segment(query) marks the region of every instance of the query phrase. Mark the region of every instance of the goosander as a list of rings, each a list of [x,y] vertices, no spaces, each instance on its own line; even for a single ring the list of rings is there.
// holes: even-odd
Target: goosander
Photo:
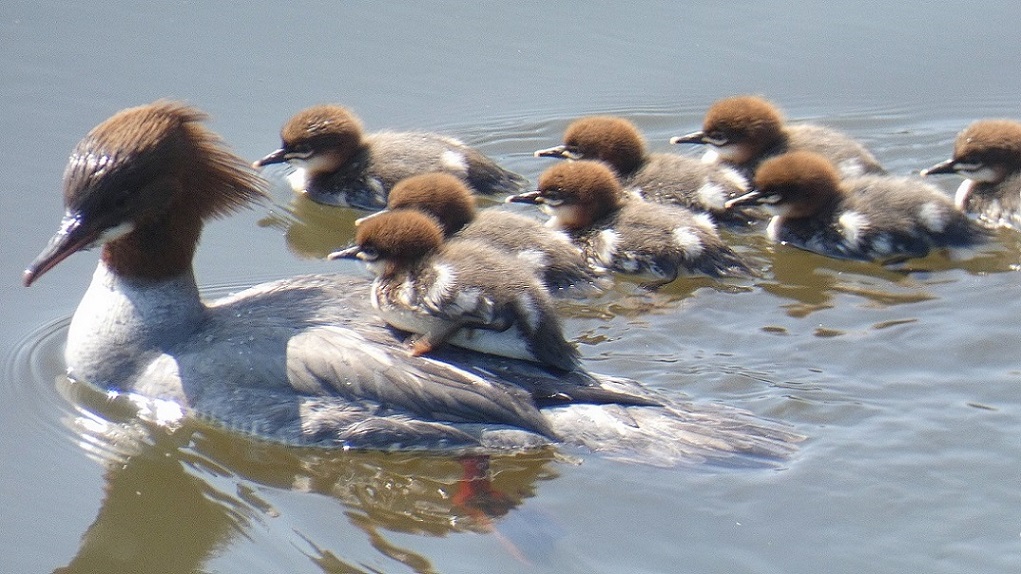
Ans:
[[[469,240],[444,241],[443,230],[434,218],[415,209],[399,209],[378,214],[358,225],[354,247],[330,254],[329,259],[354,258],[361,259],[376,276],[372,289],[372,304],[389,325],[418,335],[412,343],[412,355],[426,354],[446,342],[482,352],[532,361],[567,371],[579,367],[579,352],[564,339],[560,322],[545,291],[533,273],[506,254],[483,243]]]
[[[282,146],[254,163],[255,167],[287,162],[297,169],[287,178],[295,192],[305,194],[315,202],[335,206],[348,206],[369,210],[379,210],[386,206],[388,193],[397,182],[412,175],[435,171],[451,173],[462,179],[477,193],[486,194],[518,193],[527,182],[522,176],[505,169],[478,151],[451,137],[427,132],[397,132],[387,131],[365,134],[359,120],[347,109],[338,105],[317,105],[301,111],[286,122],[281,131]]]
[[[65,215],[56,235],[23,274],[27,286],[72,254],[99,245],[103,250],[94,278],[71,321],[64,353],[70,377],[107,392],[135,397],[166,421],[173,415],[197,417],[261,439],[291,444],[351,448],[474,448],[518,450],[559,443],[600,451],[615,457],[665,465],[709,459],[723,463],[738,453],[784,459],[802,437],[785,427],[734,409],[684,402],[652,392],[633,381],[593,374],[581,369],[556,374],[531,363],[446,347],[427,357],[412,357],[370,307],[367,281],[335,275],[309,275],[262,284],[216,301],[202,302],[192,269],[192,257],[205,221],[227,215],[263,198],[266,184],[201,123],[205,114],[179,102],[161,101],[119,112],[96,127],[73,150],[64,178]]]
[[[577,119],[568,126],[563,137],[563,144],[533,152],[536,157],[552,157],[573,160],[587,159],[604,162],[615,172],[624,188],[635,192],[651,202],[679,205],[697,212],[710,213],[716,220],[748,222],[755,217],[752,213],[742,218],[733,210],[727,211],[724,207],[726,201],[748,191],[748,183],[744,176],[726,166],[710,165],[693,158],[672,154],[648,152],[644,138],[634,124],[623,118],[608,116],[591,116]]]
[[[711,149],[703,156],[703,161],[714,163],[718,161],[739,168],[749,179],[753,179],[756,169],[765,159],[790,151],[811,151],[823,155],[835,165],[843,178],[869,174],[886,174],[885,170],[871,152],[862,145],[844,134],[830,128],[810,123],[786,124],[780,111],[772,102],[756,96],[736,96],[717,101],[708,110],[703,122],[703,129],[686,135],[672,138],[671,144],[687,143],[709,145]]]
[[[1009,227],[1021,230],[1021,123],[1011,120],[979,120],[970,125],[957,136],[952,158],[921,171],[922,176],[938,174],[956,173],[965,178],[955,194],[955,203],[958,208],[968,213],[977,214],[980,221],[995,227]]]
[[[821,154],[797,150],[764,161],[756,173],[753,192],[731,201],[731,205],[753,204],[764,206],[775,214],[767,228],[767,235],[773,240],[832,257],[863,260],[884,260],[926,256],[933,248],[967,246],[976,244],[987,238],[987,233],[954,207],[950,199],[933,186],[913,178],[871,175],[842,180],[833,164]]]
[[[505,210],[492,208],[477,211],[474,197],[463,183],[455,177],[445,173],[433,173],[410,177],[398,183],[391,192],[388,201],[388,210],[417,209],[434,217],[441,225],[447,239],[466,239],[487,244],[505,253],[514,254],[522,265],[526,265],[535,272],[552,295],[583,295],[592,293],[607,286],[605,270],[589,263],[579,248],[562,232],[547,227],[534,219]],[[360,219],[357,223],[376,216],[384,210]]]
[[[608,269],[649,279],[649,286],[661,285],[674,280],[683,272],[715,276],[749,273],[749,269],[739,256],[720,239],[708,214],[695,214],[678,206],[652,203],[625,193],[612,171],[600,161],[580,160],[552,166],[541,175],[537,190],[509,197],[507,202],[538,203],[552,216],[547,225],[567,231],[592,260]]]

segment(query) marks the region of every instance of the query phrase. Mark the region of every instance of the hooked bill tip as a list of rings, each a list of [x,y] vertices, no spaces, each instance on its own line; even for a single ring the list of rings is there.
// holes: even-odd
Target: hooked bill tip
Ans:
[[[24,270],[22,279],[24,287],[30,287],[35,280],[37,276],[35,270],[31,268],[28,268]]]
[[[535,204],[540,203],[542,199],[539,191],[536,190],[510,196],[505,199],[505,203],[518,203]]]
[[[697,131],[684,135],[671,137],[669,141],[672,144],[680,144],[684,143],[697,144],[706,144],[704,137],[705,135],[703,131]]]
[[[252,163],[252,168],[258,169],[270,164],[283,163],[286,161],[286,154],[285,149],[281,148],[274,151],[260,159]]]
[[[350,259],[357,258],[361,248],[357,245],[353,245],[344,249],[332,252],[327,255],[327,260]]]

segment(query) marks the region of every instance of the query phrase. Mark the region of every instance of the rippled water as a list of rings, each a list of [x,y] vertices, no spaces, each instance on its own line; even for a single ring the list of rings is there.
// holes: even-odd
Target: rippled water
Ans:
[[[1017,327],[1021,320],[1021,234],[1002,231],[993,243],[952,260],[939,254],[895,268],[835,261],[767,243],[755,233],[727,231],[726,238],[764,270],[757,280],[682,280],[652,294],[625,282],[595,301],[564,304],[567,326],[592,370],[635,378],[662,391],[739,408],[790,424],[809,439],[780,470],[655,468],[551,450],[484,461],[420,455],[312,452],[265,445],[191,422],[167,431],[133,415],[134,406],[67,382],[60,354],[67,323],[96,263],[94,253],[71,257],[30,289],[19,288],[20,271],[42,247],[60,219],[60,176],[70,148],[87,130],[117,109],[163,97],[185,98],[213,114],[213,126],[245,157],[257,158],[275,147],[280,122],[310,102],[337,101],[352,106],[369,128],[427,128],[457,135],[534,181],[551,160],[531,158],[531,151],[555,144],[570,120],[591,113],[619,114],[636,122],[655,151],[697,153],[665,142],[696,127],[711,101],[734,93],[762,92],[782,104],[790,117],[833,125],[863,140],[893,173],[909,174],[948,156],[956,131],[978,116],[1021,117],[1019,5],[1005,2],[954,5],[849,3],[816,7],[778,2],[713,5],[590,3],[585,5],[409,3],[291,4],[231,11],[214,4],[175,3],[134,9],[98,2],[58,5],[11,3],[0,10],[0,102],[6,130],[0,212],[3,377],[0,381],[0,572],[132,572],[1017,572],[1021,564],[1021,393]],[[199,281],[215,294],[290,274],[326,271],[363,272],[353,265],[317,259],[350,238],[354,213],[320,208],[277,188],[279,208],[257,210],[208,226],[196,263]],[[950,194],[959,179],[935,180]]]

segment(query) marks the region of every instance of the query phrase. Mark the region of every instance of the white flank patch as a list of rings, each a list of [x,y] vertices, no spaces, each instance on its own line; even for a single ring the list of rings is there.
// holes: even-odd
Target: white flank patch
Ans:
[[[673,234],[674,240],[689,259],[694,259],[701,255],[704,250],[704,246],[697,233],[691,227],[680,227],[674,229]]]
[[[937,233],[943,232],[948,221],[946,215],[939,204],[935,202],[928,202],[923,204],[919,211],[919,216],[923,224],[931,231]]]
[[[861,176],[865,174],[865,166],[856,158],[844,160],[838,163],[836,167],[843,178],[851,178]]]
[[[720,168],[721,175],[736,187],[742,191],[747,191],[749,188],[749,182],[740,172],[728,166],[725,166]]]
[[[694,214],[694,223],[700,227],[710,232],[716,233],[716,226],[712,218],[709,214],[705,213]]]
[[[727,199],[726,191],[719,185],[712,182],[707,182],[698,188],[696,194],[702,204],[716,210],[723,210]]]
[[[544,252],[534,249],[526,249],[516,253],[516,257],[531,267],[536,268],[544,268],[548,266],[548,258]]]
[[[446,150],[441,154],[440,163],[447,169],[453,172],[466,173],[468,169],[467,161],[465,155],[459,151],[451,150]]]
[[[849,211],[844,213],[839,217],[838,222],[842,230],[842,234],[848,242],[856,246],[859,244],[863,232],[868,228],[869,222],[867,218],[862,214],[853,211]]]
[[[596,258],[604,265],[608,266],[612,265],[615,258],[616,251],[620,241],[620,235],[612,229],[608,229],[599,233],[594,246]]]
[[[561,230],[558,230],[550,234],[558,240],[572,247],[576,247],[572,241],[571,242],[570,236]]]
[[[436,276],[426,295],[426,299],[437,303],[447,298],[451,290],[454,286],[456,275],[453,267],[448,264],[439,263],[433,266]]]

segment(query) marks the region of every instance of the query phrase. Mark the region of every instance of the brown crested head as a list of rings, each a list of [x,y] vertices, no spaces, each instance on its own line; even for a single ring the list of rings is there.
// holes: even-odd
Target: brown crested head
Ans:
[[[355,154],[362,144],[363,129],[360,121],[355,115],[343,106],[332,104],[322,104],[307,108],[297,113],[285,123],[281,130],[282,150],[299,159],[306,159],[314,154],[333,154],[343,163]]]
[[[266,183],[243,160],[228,149],[221,138],[202,124],[208,117],[199,110],[180,102],[161,100],[150,104],[122,110],[92,129],[77,145],[71,155],[64,174],[64,202],[70,210],[78,209],[115,211],[129,207],[139,214],[163,206],[176,199],[182,199],[182,207],[197,213],[201,219],[228,215],[251,202],[266,198]]]
[[[571,123],[565,131],[564,146],[584,159],[597,160],[607,163],[621,176],[627,175],[638,169],[645,160],[646,152],[646,144],[640,132],[630,121],[622,118],[606,116],[592,116],[579,119]]]
[[[806,151],[795,151],[770,158],[761,164],[756,173],[754,183],[757,203],[772,207],[784,216],[794,218],[812,216],[827,206],[835,203],[841,196],[839,173],[830,161],[820,154]]]
[[[548,169],[540,176],[537,192],[541,202],[556,211],[563,225],[569,228],[582,228],[620,208],[623,202],[623,191],[615,174],[604,163],[588,160],[556,164]]]
[[[969,163],[1021,167],[1021,122],[1004,119],[989,119],[974,122],[961,132],[955,140],[954,160],[958,163]]]
[[[358,227],[355,240],[363,260],[370,261],[382,261],[395,266],[399,266],[412,264],[439,248],[443,242],[443,236],[441,228],[437,221],[429,215],[414,209],[400,209],[392,211],[384,212],[367,219]]]
[[[436,172],[409,177],[397,183],[388,195],[388,208],[392,210],[403,209],[417,209],[433,217],[441,223],[445,235],[449,237],[461,229],[474,219],[476,205],[474,196],[462,181],[451,174]]]
[[[717,145],[726,144],[744,144],[753,146],[757,150],[767,149],[780,141],[783,136],[784,119],[778,108],[766,99],[757,96],[743,95],[718,100],[708,110],[703,122],[703,132],[706,140]]]
[[[217,135],[202,125],[207,115],[181,102],[162,100],[150,104],[122,110],[92,129],[74,148],[64,174],[64,195],[66,214],[59,232],[25,272],[25,284],[29,284],[71,254],[98,244],[104,244],[103,260],[119,274],[158,279],[187,271],[205,219],[227,215],[266,196],[266,184],[242,159],[231,152]]]

